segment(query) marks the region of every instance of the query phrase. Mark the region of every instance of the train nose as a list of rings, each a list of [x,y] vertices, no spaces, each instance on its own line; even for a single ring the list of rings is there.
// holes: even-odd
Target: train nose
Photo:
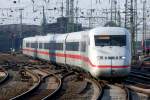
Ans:
[[[112,69],[111,72],[112,75],[115,75],[117,73],[116,70]]]
[[[124,76],[128,76],[128,75],[130,71],[130,67],[128,66],[123,66],[126,68],[122,68],[112,69],[111,73],[112,77],[115,77],[118,76],[116,77],[121,76],[119,77]]]
[[[128,75],[130,71],[130,66],[125,66],[122,65],[118,66],[104,66],[107,68],[94,68],[91,73],[94,77],[121,77],[128,76]]]

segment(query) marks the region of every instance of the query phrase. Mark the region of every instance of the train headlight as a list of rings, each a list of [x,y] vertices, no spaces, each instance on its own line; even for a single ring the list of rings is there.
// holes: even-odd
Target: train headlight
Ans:
[[[122,56],[121,59],[126,59],[126,57],[124,56]]]
[[[103,59],[103,56],[99,56],[97,57],[99,60]]]

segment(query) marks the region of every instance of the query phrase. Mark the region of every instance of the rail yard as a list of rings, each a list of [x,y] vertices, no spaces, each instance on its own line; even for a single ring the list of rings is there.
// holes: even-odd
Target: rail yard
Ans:
[[[63,67],[39,60],[34,60],[25,56],[21,54],[11,55],[13,54],[1,54],[1,66],[0,95],[0,99],[9,99],[13,100],[17,99],[30,100],[44,100],[48,99],[55,100],[80,100],[78,99],[87,100],[112,100],[110,99],[117,100],[136,100],[134,99],[141,100],[149,100],[150,98],[150,88],[149,84],[150,80],[149,77],[149,73],[144,71],[145,70],[139,70],[139,68],[131,68],[131,72],[128,78],[127,78],[122,81],[109,80],[101,79],[95,79],[91,76],[89,75],[85,75],[75,71],[66,69]]]

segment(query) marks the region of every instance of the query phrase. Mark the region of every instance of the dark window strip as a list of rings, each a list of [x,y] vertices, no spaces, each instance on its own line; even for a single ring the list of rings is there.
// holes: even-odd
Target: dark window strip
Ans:
[[[63,50],[63,43],[44,43],[44,49],[57,50]]]
[[[69,51],[79,51],[79,42],[67,42],[66,45],[66,50]]]

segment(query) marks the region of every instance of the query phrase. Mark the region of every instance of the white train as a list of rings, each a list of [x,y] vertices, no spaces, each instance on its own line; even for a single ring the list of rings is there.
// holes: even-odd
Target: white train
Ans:
[[[49,34],[45,36],[39,36],[24,38],[23,41],[23,54],[37,58],[53,62],[60,64],[68,65],[73,69],[78,69],[83,70],[90,73],[93,77],[123,77],[128,76],[129,72],[130,72],[131,58],[131,35],[126,29],[117,27],[98,27],[88,31],[84,31],[71,33],[63,34]]]

